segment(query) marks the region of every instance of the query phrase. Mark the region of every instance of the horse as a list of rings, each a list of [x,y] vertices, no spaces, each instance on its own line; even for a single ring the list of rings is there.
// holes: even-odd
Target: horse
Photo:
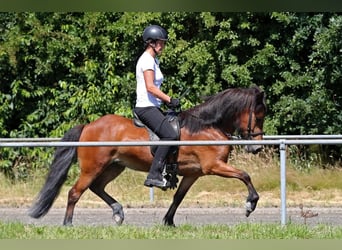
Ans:
[[[148,146],[106,146],[75,146],[69,147],[65,146],[57,147],[44,184],[28,212],[30,217],[39,218],[45,215],[52,206],[59,193],[62,186],[66,180],[70,167],[77,159],[80,172],[78,179],[69,191],[63,225],[72,226],[73,215],[76,204],[82,195],[88,188],[99,197],[112,209],[114,223],[121,225],[124,220],[124,212],[121,204],[104,190],[107,184],[116,178],[127,168],[148,173],[153,157]],[[234,134],[239,135],[241,139],[254,140],[262,140],[264,134],[263,125],[267,110],[264,92],[257,86],[246,88],[229,88],[206,98],[203,102],[187,110],[179,111],[178,118],[181,125],[180,140],[229,140],[234,139]],[[256,208],[259,197],[248,173],[238,169],[228,163],[228,157],[233,145],[206,145],[184,146],[180,145],[177,157],[178,166],[177,175],[182,176],[180,183],[174,194],[172,202],[163,219],[163,224],[167,226],[175,226],[174,221],[176,210],[195,181],[206,175],[215,175],[227,178],[236,178],[246,185],[248,192],[245,215],[248,217]],[[65,133],[61,141],[77,141],[81,142],[94,141],[149,141],[149,134],[146,128],[137,127],[131,118],[127,118],[123,116],[114,114],[107,114],[87,124],[76,125]],[[254,144],[246,146],[248,152],[257,153],[263,146]]]

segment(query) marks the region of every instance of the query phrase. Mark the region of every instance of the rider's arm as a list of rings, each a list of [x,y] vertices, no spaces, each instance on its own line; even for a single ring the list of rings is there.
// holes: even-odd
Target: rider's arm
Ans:
[[[166,103],[168,103],[171,101],[171,97],[170,97],[161,90],[157,88],[154,84],[154,71],[152,70],[145,70],[143,74],[144,74],[144,78],[146,86],[147,91],[151,94],[158,98]]]

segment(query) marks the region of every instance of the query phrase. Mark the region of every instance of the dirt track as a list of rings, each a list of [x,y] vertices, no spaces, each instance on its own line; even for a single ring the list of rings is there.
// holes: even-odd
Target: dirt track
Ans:
[[[279,208],[258,208],[247,219],[244,214],[246,212],[241,208],[179,208],[175,216],[174,221],[176,225],[189,224],[195,225],[216,224],[233,225],[243,223],[281,223],[281,213]],[[11,222],[18,221],[26,224],[43,225],[62,225],[65,210],[61,208],[51,209],[47,215],[40,219],[36,219],[30,218],[27,214],[27,209],[17,208],[0,208],[0,221],[5,222]],[[160,225],[168,208],[124,208],[125,218],[124,225],[147,226]],[[74,226],[83,225],[115,225],[112,219],[112,213],[110,209],[76,208],[73,222]],[[309,209],[318,214],[317,217],[308,218],[305,224],[312,225],[325,224],[342,226],[342,208],[320,208],[317,207]],[[304,218],[301,217],[299,208],[287,208],[287,222],[299,224],[304,224]]]

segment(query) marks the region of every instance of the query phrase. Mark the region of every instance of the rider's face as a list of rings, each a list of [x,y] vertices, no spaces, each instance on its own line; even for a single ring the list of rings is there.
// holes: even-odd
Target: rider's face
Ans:
[[[159,55],[161,54],[165,46],[166,42],[166,41],[161,40],[157,40],[155,46],[155,50],[158,54]]]

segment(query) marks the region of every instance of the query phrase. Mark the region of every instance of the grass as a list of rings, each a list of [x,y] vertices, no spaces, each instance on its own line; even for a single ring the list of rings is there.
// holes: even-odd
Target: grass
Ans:
[[[156,226],[147,228],[124,225],[119,227],[103,226],[81,226],[73,227],[51,226],[39,226],[27,225],[20,223],[0,223],[0,239],[342,239],[342,227],[335,227],[324,225],[318,225],[314,227],[310,227],[303,225],[294,225],[290,224],[285,227],[274,224],[249,224],[243,223],[235,226],[217,225],[194,226],[187,224],[179,226],[175,228],[163,226]]]

